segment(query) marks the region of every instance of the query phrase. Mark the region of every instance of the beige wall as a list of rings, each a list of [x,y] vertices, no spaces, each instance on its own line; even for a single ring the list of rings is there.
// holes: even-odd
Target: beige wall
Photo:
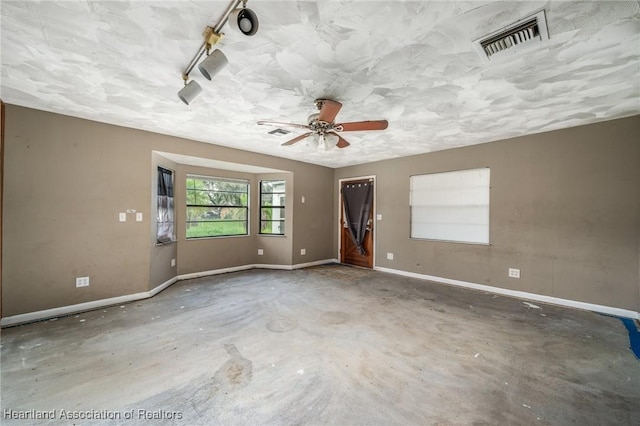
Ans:
[[[384,219],[377,223],[375,265],[381,267],[626,309],[640,311],[640,127],[640,116],[462,148],[338,169],[335,173],[334,190],[337,195],[338,178],[376,174],[376,193],[377,211]],[[490,246],[463,244],[409,239],[409,179],[411,175],[482,167],[491,168]],[[521,279],[508,278],[507,271],[511,267],[521,269]],[[386,252],[394,252],[394,260],[387,260]]]
[[[14,106],[7,104],[5,135],[2,296],[2,315],[7,316],[147,291],[181,274],[252,264],[298,264],[337,257],[337,179],[375,174],[377,211],[384,218],[376,224],[377,266],[640,311],[640,116],[464,148],[333,170],[324,167]],[[195,170],[211,175],[235,173],[173,163],[153,152],[163,151],[288,171],[277,175],[241,174],[256,183],[261,179],[282,176],[287,180],[287,235],[283,237],[252,236],[224,239],[185,240],[179,181]],[[409,175],[485,166],[491,167],[491,246],[481,246],[409,239]],[[156,169],[159,164],[176,171],[177,243],[163,246],[155,245],[155,201]],[[145,221],[137,222],[131,213],[126,223],[118,223],[118,213],[129,208],[144,213]],[[257,230],[257,185],[252,190],[251,228]],[[88,288],[75,289],[75,277],[89,275],[92,283]],[[521,280],[506,277],[509,266],[522,269]],[[386,252],[394,252],[394,261],[386,260]],[[177,267],[170,267],[171,258],[177,258]],[[264,256],[257,256],[257,248],[265,249]]]
[[[186,210],[181,207],[177,208],[177,242],[179,262],[178,274],[181,275],[228,268],[252,264],[285,265],[292,265],[293,221],[289,220],[285,222],[285,236],[271,236],[259,235],[259,181],[266,179],[284,179],[286,183],[285,218],[294,217],[293,210],[293,203],[289,202],[293,196],[293,173],[255,174],[234,172],[226,170],[207,169],[199,167],[179,165],[177,175],[177,182],[184,182],[188,174],[193,174],[214,177],[222,177],[247,180],[251,183],[249,208],[250,224],[250,236],[218,238],[186,239],[186,232],[184,224],[186,220]],[[186,205],[186,195],[183,184],[176,188],[176,206],[182,206]],[[258,248],[263,249],[263,255],[257,256]],[[330,256],[329,250],[326,256]]]
[[[54,114],[11,105],[6,105],[3,236],[2,313],[4,317],[147,291],[171,279],[177,274],[259,263],[295,264],[333,258],[332,214],[333,169],[162,135]],[[155,245],[155,175],[158,164],[175,170],[178,180],[190,169],[154,155],[153,151],[169,152],[287,171],[292,196],[287,237],[257,237],[185,241],[180,222],[184,217],[177,200],[177,244],[161,246]],[[136,222],[132,213],[124,224],[118,221],[118,213],[131,209],[144,213],[144,222]],[[75,278],[79,276],[90,276],[91,286],[76,289]],[[297,193],[308,194],[306,205],[295,199]],[[264,244],[266,257],[257,258],[257,247]],[[299,256],[300,247],[307,247],[307,256]],[[257,229],[257,217],[252,214],[252,228]],[[170,259],[176,257],[177,267],[171,268]],[[257,182],[261,175],[253,175],[252,181]]]

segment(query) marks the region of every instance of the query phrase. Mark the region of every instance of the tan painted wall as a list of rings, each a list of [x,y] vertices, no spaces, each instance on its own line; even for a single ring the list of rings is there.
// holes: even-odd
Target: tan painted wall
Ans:
[[[332,205],[333,169],[162,135],[54,114],[6,104],[3,237],[2,312],[4,317],[146,291],[181,273],[257,263],[257,246],[265,237],[254,236],[243,242],[228,238],[227,243],[207,241],[179,241],[176,245],[156,246],[154,219],[155,170],[159,161],[171,168],[175,166],[154,156],[153,151],[162,151],[289,171],[292,175],[291,191],[311,194],[309,204],[292,203],[292,233],[280,243],[269,243],[273,250],[314,246],[302,258],[289,252],[269,255],[276,262],[300,263],[326,259],[334,257],[332,234]],[[129,209],[144,213],[145,221],[136,223],[134,214],[129,214],[127,222],[118,223],[118,213]],[[91,286],[75,289],[75,278],[79,276],[91,276]],[[178,268],[170,268],[170,259],[176,255]],[[178,175],[186,172],[183,165],[175,165]]]
[[[145,222],[136,222],[132,214],[125,223],[118,222],[118,213],[131,209],[148,213],[151,194],[149,187],[151,156],[148,148],[132,139],[108,132],[91,122],[21,109],[8,105],[6,113],[5,156],[5,188],[3,274],[3,312],[5,316],[145,291],[149,281],[149,257],[148,228]],[[90,276],[91,286],[75,289],[75,277]]]
[[[2,314],[6,316],[147,291],[179,274],[255,263],[296,264],[337,257],[337,182],[339,178],[376,174],[378,212],[385,216],[377,225],[376,265],[391,268],[640,311],[640,116],[504,141],[336,170],[197,142],[7,105],[6,110],[3,222]],[[154,150],[287,170],[287,204],[292,209],[286,237],[259,237],[218,240],[180,241],[180,208],[177,221],[178,243],[167,246],[155,246],[154,207],[155,169],[159,163],[176,170],[177,178],[189,168],[153,156]],[[408,184],[410,175],[485,166],[491,167],[492,190],[491,247],[409,240]],[[118,223],[118,212],[133,208],[145,214],[145,221],[139,224],[130,213],[127,223]],[[75,276],[91,276],[91,287],[75,289]],[[506,277],[507,267],[522,268],[521,280]],[[386,261],[386,251],[395,253],[394,261]],[[169,267],[172,256],[178,260],[177,268]],[[265,248],[265,256],[257,256],[257,248]],[[252,228],[257,228],[257,216],[253,214]],[[256,183],[262,175],[251,176]]]
[[[186,220],[186,194],[182,182],[186,181],[187,174],[192,174],[215,177],[223,177],[249,180],[252,190],[256,188],[256,178],[251,174],[226,171],[181,165],[178,169],[177,180],[179,184],[176,191],[176,216],[179,264],[178,271],[179,275],[253,264],[256,243],[254,235],[223,238],[216,238],[186,239],[186,228],[184,224]],[[257,212],[254,200],[254,190],[250,194],[251,198],[250,205],[250,217],[254,218]]]
[[[335,258],[335,248],[333,236],[337,227],[333,213],[334,206],[333,181],[333,169],[328,169],[331,175],[327,175],[323,170],[313,170],[309,173],[295,173],[293,206],[296,215],[300,214],[309,219],[304,222],[294,221],[293,264],[299,264],[311,262],[318,258]],[[301,249],[306,249],[306,255],[301,255]],[[331,188],[326,192],[327,185]],[[305,202],[301,203],[304,195]],[[331,213],[325,215],[327,211]]]
[[[284,265],[291,265],[293,233],[293,221],[289,220],[285,222],[285,236],[264,236],[258,234],[259,226],[259,181],[263,179],[286,179],[286,195],[288,199],[292,198],[293,175],[289,173],[271,174],[251,174],[189,166],[178,165],[177,182],[184,182],[188,174],[193,174],[214,177],[222,177],[247,180],[251,183],[250,194],[250,235],[224,238],[216,238],[186,239],[186,232],[184,224],[186,220],[186,209],[179,207],[176,212],[177,238],[178,255],[180,259],[178,275],[188,274],[253,264]],[[184,189],[184,185],[180,184],[176,189],[176,206],[185,206],[186,201],[186,193]],[[293,207],[292,203],[287,203],[285,217],[293,217]],[[257,248],[263,248],[263,256],[257,255]]]
[[[462,148],[338,169],[335,173],[334,194],[338,189],[338,178],[376,174],[377,213],[383,214],[383,220],[377,223],[375,262],[376,266],[621,308],[640,311],[640,116]],[[409,239],[409,179],[410,175],[482,167],[491,167],[490,246],[462,244]],[[507,278],[508,267],[521,268],[521,279]],[[387,260],[386,252],[394,252],[394,260]]]

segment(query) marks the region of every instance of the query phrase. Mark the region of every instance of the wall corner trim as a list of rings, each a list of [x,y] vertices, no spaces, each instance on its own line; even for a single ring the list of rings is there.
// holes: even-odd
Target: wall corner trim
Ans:
[[[0,328],[8,327],[65,316],[135,301],[152,297],[179,281],[207,276],[253,269],[267,269],[292,270],[332,263],[338,263],[337,259],[326,259],[317,261],[293,265],[283,265],[253,264],[208,271],[179,275],[157,286],[149,291],[103,299],[33,312],[6,317],[0,319]]]
[[[527,292],[506,289],[452,279],[410,272],[382,267],[374,267],[374,270],[418,279],[431,281],[436,283],[457,286],[492,293],[508,296],[515,298],[536,301],[556,305],[595,312],[620,317],[635,319],[640,319],[640,312],[619,308],[559,298]]]

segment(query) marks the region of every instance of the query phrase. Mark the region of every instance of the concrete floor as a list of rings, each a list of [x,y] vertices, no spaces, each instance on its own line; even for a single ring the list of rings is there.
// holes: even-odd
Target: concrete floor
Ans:
[[[345,266],[331,265],[293,271],[252,270],[180,282],[151,299],[1,331],[2,424],[244,424],[427,425],[479,424],[502,425],[637,425],[640,418],[640,362],[630,350],[627,331],[620,320],[593,313],[540,304]],[[55,421],[8,421],[5,410],[55,410]],[[121,417],[117,420],[71,420],[67,417],[84,415]]]

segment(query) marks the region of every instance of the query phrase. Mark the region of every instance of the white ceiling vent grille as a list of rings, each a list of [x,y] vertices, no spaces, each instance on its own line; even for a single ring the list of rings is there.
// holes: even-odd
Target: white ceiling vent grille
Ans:
[[[549,38],[544,9],[534,15],[521,20],[493,33],[473,42],[475,48],[484,59],[489,60],[502,55],[508,52],[512,54],[539,43]]]

